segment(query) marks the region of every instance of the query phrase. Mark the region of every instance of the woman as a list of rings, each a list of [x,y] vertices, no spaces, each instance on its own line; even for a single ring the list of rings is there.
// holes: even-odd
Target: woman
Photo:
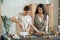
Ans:
[[[45,9],[45,6],[43,4],[39,4],[36,9],[34,21],[34,26],[39,30],[41,34],[46,32],[47,34],[48,32],[48,20],[49,18],[47,13]]]

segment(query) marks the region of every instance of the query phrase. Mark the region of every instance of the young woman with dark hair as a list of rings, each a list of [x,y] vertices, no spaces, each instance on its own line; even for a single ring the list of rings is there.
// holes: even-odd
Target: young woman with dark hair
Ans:
[[[44,33],[48,32],[48,21],[49,17],[46,11],[44,4],[38,4],[37,8],[36,8],[34,21],[34,26],[41,32],[39,33]]]

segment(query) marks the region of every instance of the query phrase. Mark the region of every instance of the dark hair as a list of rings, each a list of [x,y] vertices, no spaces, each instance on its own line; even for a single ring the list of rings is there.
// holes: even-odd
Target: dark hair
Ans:
[[[47,12],[45,8],[44,4],[38,4],[37,8],[36,9],[35,14],[38,14],[38,7],[42,8],[44,16],[45,15],[47,15]]]
[[[28,11],[32,9],[28,6],[25,6],[24,9],[26,11]]]

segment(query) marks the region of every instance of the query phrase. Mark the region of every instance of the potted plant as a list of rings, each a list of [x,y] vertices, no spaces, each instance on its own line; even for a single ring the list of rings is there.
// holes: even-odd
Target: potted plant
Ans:
[[[9,30],[11,26],[12,22],[11,22],[10,18],[9,18],[6,16],[1,16],[3,22],[6,32],[6,34],[9,34]]]

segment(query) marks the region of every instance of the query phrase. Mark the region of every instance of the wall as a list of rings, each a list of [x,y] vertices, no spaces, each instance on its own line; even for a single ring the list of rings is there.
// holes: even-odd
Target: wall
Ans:
[[[2,9],[2,15],[12,16],[18,14],[16,13],[22,12],[24,6],[27,5],[28,5],[29,2],[27,2],[24,0],[3,0]]]
[[[2,15],[6,15],[9,16],[15,15],[20,12],[23,12],[23,8],[24,6],[29,4],[32,3],[43,3],[43,4],[47,2],[48,3],[50,2],[47,0],[48,1],[44,0],[3,0],[2,9]]]
[[[54,27],[57,28],[58,26],[58,0],[50,0],[50,3],[53,3],[54,7]]]

